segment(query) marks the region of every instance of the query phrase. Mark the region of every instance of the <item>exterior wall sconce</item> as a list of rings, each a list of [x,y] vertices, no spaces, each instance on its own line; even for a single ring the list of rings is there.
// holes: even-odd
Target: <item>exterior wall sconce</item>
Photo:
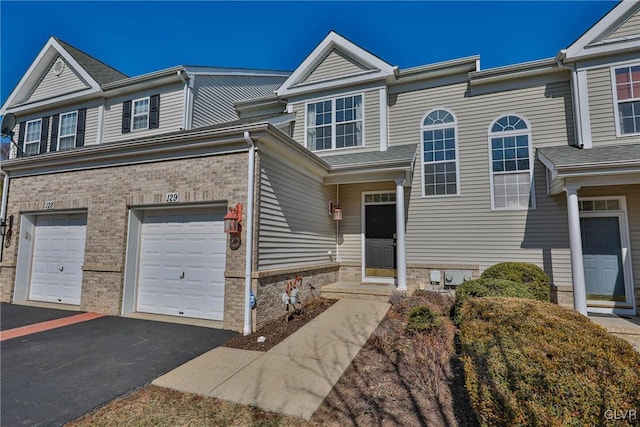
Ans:
[[[242,228],[241,224],[242,218],[242,204],[238,203],[235,207],[229,207],[228,211],[224,218],[224,231],[230,235],[230,241],[229,245],[231,250],[236,250],[240,247],[241,243],[240,233]]]
[[[329,203],[329,215],[333,216],[334,221],[342,221],[342,211],[339,206],[339,205],[333,203],[333,202],[330,198]]]

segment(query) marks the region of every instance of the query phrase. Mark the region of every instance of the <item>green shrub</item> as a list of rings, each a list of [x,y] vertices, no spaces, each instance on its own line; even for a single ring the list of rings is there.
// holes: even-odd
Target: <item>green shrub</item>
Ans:
[[[550,280],[547,274],[539,267],[533,264],[521,262],[506,262],[492,265],[482,273],[481,278],[490,279],[490,278],[516,281],[524,284],[530,288],[537,300],[548,302],[550,301]]]
[[[576,312],[550,303],[523,299],[491,297],[467,300],[462,309],[460,334],[462,357],[465,367],[467,389],[482,425],[519,425],[566,426],[605,425],[607,411],[639,410],[640,406],[640,355],[626,342],[609,334],[602,328]]]
[[[533,292],[525,285],[518,281],[505,280],[503,279],[480,278],[462,283],[456,289],[456,294],[454,308],[454,321],[459,324],[460,322],[460,310],[465,301],[469,298],[499,296],[535,299]]]
[[[417,332],[430,330],[432,328],[439,325],[441,320],[429,307],[423,306],[418,306],[410,310],[407,325],[407,330],[411,332]]]

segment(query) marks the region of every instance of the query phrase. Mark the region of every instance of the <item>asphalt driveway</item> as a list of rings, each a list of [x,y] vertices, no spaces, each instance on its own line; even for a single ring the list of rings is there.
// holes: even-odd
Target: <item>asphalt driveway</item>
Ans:
[[[0,372],[1,426],[62,425],[116,398],[144,386],[159,376],[220,345],[235,334],[235,332],[192,326],[108,316],[0,342],[1,365]],[[3,304],[0,308],[2,330],[61,317],[78,313]]]

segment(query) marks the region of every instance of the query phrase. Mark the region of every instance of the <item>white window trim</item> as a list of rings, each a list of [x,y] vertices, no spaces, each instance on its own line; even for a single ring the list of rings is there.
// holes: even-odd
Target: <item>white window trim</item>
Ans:
[[[516,113],[504,113],[495,117],[490,123],[488,129],[488,137],[487,141],[489,166],[490,191],[491,211],[523,211],[532,210],[536,208],[534,171],[535,159],[533,155],[533,148],[532,129],[529,121],[523,115]],[[494,185],[494,177],[491,139],[495,136],[512,136],[527,134],[529,143],[528,146],[529,154],[530,196],[531,206],[526,208],[495,208]],[[526,132],[520,130],[496,132],[492,132],[492,127],[498,120],[505,116],[516,116],[525,122],[527,126]]]
[[[148,97],[144,97],[132,100],[131,107],[131,119],[130,132],[133,132],[147,130],[149,129],[150,115],[150,96],[146,96]],[[134,129],[135,118],[136,116],[135,112],[135,108],[136,102],[145,101],[143,100],[147,100],[147,104],[148,108],[146,114],[147,118],[146,119],[146,127]],[[138,116],[142,116],[144,114],[138,114]]]
[[[63,150],[67,150],[76,147],[77,138],[78,116],[78,110],[74,110],[76,111],[71,111],[59,114],[58,125],[58,133],[57,150],[61,150],[61,139],[67,137],[74,136],[74,142],[73,147],[69,148],[64,148]],[[71,134],[63,135],[62,132],[62,117],[68,115],[76,113],[75,133]]]
[[[619,229],[622,248],[623,264],[623,274],[625,285],[625,290],[627,297],[627,304],[630,300],[631,308],[624,308],[614,307],[614,303],[609,307],[602,307],[603,303],[592,300],[588,300],[588,311],[598,313],[613,313],[635,315],[637,310],[634,289],[634,282],[633,267],[630,241],[629,226],[629,218],[626,201],[626,196],[600,196],[596,197],[579,197],[578,201],[613,200],[619,200],[619,210],[605,210],[579,211],[579,217],[610,217],[617,216],[619,219]],[[589,306],[589,301],[592,304],[600,305],[600,307]]]
[[[304,105],[304,146],[311,151],[315,153],[337,151],[342,150],[359,149],[366,146],[365,129],[366,129],[365,120],[365,102],[366,98],[364,92],[351,92],[349,93],[340,94],[332,97],[318,98],[307,100]],[[362,144],[358,146],[336,148],[336,134],[335,130],[336,124],[336,112],[335,105],[337,99],[352,97],[358,96],[359,94],[362,99],[362,116],[361,120],[362,126]],[[331,100],[332,106],[332,121],[330,125],[332,130],[331,140],[332,148],[323,150],[314,150],[308,147],[308,127],[307,123],[308,119],[308,105],[317,103]],[[358,122],[355,120],[351,122]]]
[[[610,69],[612,95],[614,112],[614,116],[616,137],[621,138],[639,136],[640,132],[624,134],[621,131],[621,125],[619,117],[619,103],[617,95],[617,90],[615,76],[615,69],[626,68],[636,66],[640,66],[640,63],[634,62],[632,63],[619,63],[611,66]],[[630,101],[621,101],[624,102],[632,102]]]
[[[23,144],[22,151],[25,156],[30,156],[35,154],[27,154],[27,145],[34,145],[39,146],[42,136],[42,118],[33,120],[27,121],[25,124],[25,136]],[[27,140],[29,125],[32,123],[39,123],[38,130],[38,135],[37,139],[29,141]],[[39,149],[37,151],[39,154]]]
[[[422,118],[420,124],[420,134],[419,139],[420,143],[421,167],[421,181],[422,187],[421,192],[422,198],[435,198],[458,197],[460,196],[460,181],[459,160],[458,137],[458,123],[457,116],[449,109],[442,107],[437,107],[427,112]],[[430,195],[425,195],[425,172],[424,167],[426,162],[424,160],[424,147],[423,134],[424,130],[441,129],[445,129],[453,126],[454,130],[455,156],[456,176],[456,194]],[[435,125],[424,126],[424,121],[430,113],[440,110],[448,112],[453,117],[454,123],[450,123]],[[428,162],[431,163],[441,163],[452,162],[450,161]]]

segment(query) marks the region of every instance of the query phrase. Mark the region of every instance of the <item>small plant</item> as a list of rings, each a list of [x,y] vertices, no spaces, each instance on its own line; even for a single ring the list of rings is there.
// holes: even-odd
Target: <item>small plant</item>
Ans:
[[[410,310],[407,325],[407,330],[411,332],[420,332],[427,331],[439,325],[441,320],[438,316],[434,314],[430,308],[425,306],[419,306]]]
[[[548,302],[550,301],[550,281],[549,277],[541,268],[534,264],[521,262],[504,262],[491,266],[482,273],[481,278],[486,279],[502,279],[514,281],[522,283],[530,289],[537,300]]]
[[[497,296],[535,299],[533,292],[525,285],[517,281],[489,278],[482,278],[465,282],[456,288],[456,295],[453,315],[455,323],[460,324],[460,311],[465,301],[471,298]]]

